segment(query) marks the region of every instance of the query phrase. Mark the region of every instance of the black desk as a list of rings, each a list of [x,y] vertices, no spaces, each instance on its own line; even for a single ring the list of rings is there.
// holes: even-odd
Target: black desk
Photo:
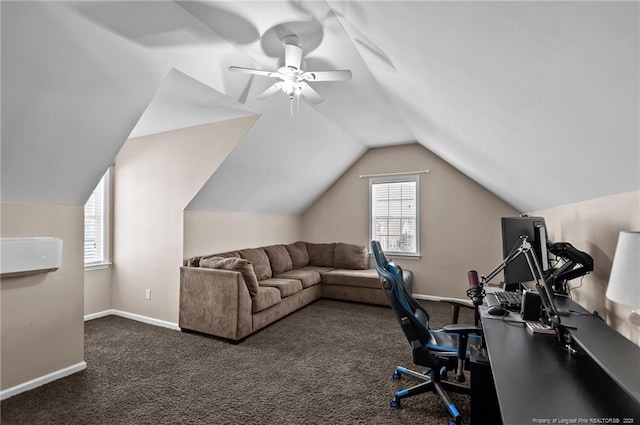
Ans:
[[[491,367],[501,417],[505,425],[541,423],[631,423],[640,424],[640,348],[610,328],[598,317],[591,315],[576,303],[568,299],[556,297],[558,308],[580,312],[561,317],[562,324],[578,328],[570,331],[581,350],[576,354],[570,354],[558,341],[555,335],[533,334],[522,323],[508,322],[498,319],[482,317],[484,342]],[[474,425],[483,422],[476,419],[472,408],[472,420]]]

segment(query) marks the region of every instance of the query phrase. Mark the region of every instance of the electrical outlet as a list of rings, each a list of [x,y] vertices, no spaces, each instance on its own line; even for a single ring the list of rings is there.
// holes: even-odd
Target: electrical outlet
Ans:
[[[146,300],[150,300],[151,298],[151,291],[150,289],[146,289],[146,291],[145,296]]]

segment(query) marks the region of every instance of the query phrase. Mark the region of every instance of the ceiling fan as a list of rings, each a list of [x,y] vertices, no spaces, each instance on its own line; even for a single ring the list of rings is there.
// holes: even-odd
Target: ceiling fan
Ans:
[[[234,71],[280,79],[259,95],[257,99],[263,99],[279,91],[283,91],[288,96],[291,101],[301,95],[314,104],[320,103],[324,99],[306,82],[321,81],[339,81],[350,80],[352,75],[350,70],[306,71],[303,67],[302,56],[303,52],[297,36],[291,35],[283,38],[284,50],[284,63],[275,71],[271,71],[233,66],[228,67],[230,71]]]

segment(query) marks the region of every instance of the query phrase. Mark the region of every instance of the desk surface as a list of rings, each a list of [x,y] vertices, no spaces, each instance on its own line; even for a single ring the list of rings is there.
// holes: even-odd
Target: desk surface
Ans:
[[[540,423],[548,419],[550,424],[555,418],[557,423],[640,423],[640,349],[609,327],[598,317],[591,315],[576,303],[568,299],[556,298],[557,307],[580,312],[561,318],[563,325],[578,327],[571,332],[581,349],[578,354],[570,354],[558,341],[555,335],[533,334],[522,323],[482,318],[483,331],[488,354],[491,365],[503,422],[510,425]],[[607,422],[610,418],[619,422]],[[581,418],[588,422],[580,422]]]

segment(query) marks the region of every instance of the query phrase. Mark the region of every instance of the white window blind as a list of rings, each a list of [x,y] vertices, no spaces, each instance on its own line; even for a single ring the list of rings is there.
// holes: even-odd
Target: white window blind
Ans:
[[[411,255],[419,255],[418,224],[418,176],[407,178],[378,180],[370,179],[371,225],[371,239],[379,241],[383,250],[388,253]]]
[[[98,184],[91,195],[84,208],[84,261],[85,267],[90,266],[94,266],[108,263],[108,225],[109,197],[108,178],[109,172],[107,171]]]

